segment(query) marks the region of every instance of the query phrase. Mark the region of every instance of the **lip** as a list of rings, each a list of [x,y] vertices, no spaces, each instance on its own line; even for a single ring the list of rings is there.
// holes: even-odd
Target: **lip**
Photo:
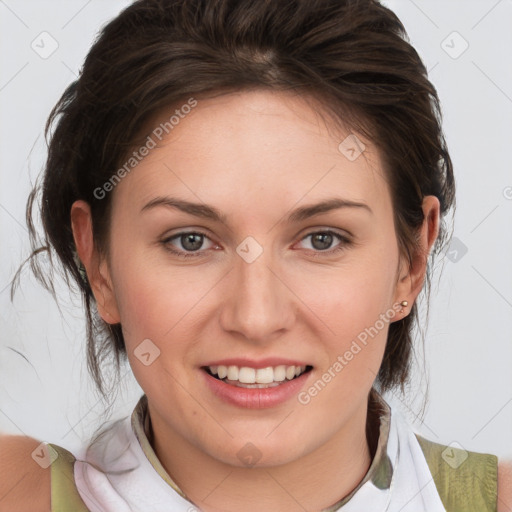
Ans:
[[[257,409],[262,409],[275,407],[284,403],[298,394],[305,385],[313,370],[307,372],[292,380],[286,381],[278,386],[269,388],[246,388],[234,386],[226,383],[212,376],[203,367],[199,370],[205,380],[205,384],[212,393],[226,403],[240,408]],[[262,363],[260,360],[261,367],[274,366],[274,364]],[[249,366],[247,361],[240,366]],[[225,362],[214,364],[226,364]]]
[[[289,366],[311,366],[311,364],[294,360],[282,358],[277,358],[268,358],[257,360],[252,360],[244,358],[233,358],[220,360],[206,363],[202,365],[202,367],[215,366],[229,366],[248,367],[256,369],[260,369],[270,367],[274,367],[282,365]]]

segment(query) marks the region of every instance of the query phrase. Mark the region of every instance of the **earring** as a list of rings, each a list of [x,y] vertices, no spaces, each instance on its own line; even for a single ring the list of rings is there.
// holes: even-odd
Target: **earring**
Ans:
[[[400,311],[400,313],[403,313],[403,308],[406,307],[407,307],[408,303],[409,302],[405,300],[400,303],[400,304],[402,307]]]

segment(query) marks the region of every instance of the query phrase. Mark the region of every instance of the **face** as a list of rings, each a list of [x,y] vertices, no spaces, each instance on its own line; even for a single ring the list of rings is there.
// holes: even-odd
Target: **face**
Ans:
[[[350,138],[340,150],[340,144],[350,134],[327,126],[305,99],[285,93],[254,90],[200,101],[113,189],[109,255],[99,265],[108,285],[98,298],[103,318],[110,323],[121,322],[131,368],[149,400],[152,424],[215,459],[236,466],[243,465],[240,449],[250,442],[264,466],[294,461],[326,444],[367,407],[367,397],[382,361],[389,324],[403,317],[395,304],[407,298],[398,286],[400,265],[391,198],[379,156],[371,141],[358,136],[365,149],[356,159],[358,148]],[[230,383],[218,379],[226,373]]]

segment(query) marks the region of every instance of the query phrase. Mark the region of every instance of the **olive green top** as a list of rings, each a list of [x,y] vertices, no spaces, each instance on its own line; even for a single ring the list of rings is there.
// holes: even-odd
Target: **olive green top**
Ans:
[[[498,461],[497,456],[469,451],[454,447],[448,447],[428,440],[416,434],[418,440],[422,449],[435,482],[439,494],[444,505],[448,512],[497,512],[497,467]]]

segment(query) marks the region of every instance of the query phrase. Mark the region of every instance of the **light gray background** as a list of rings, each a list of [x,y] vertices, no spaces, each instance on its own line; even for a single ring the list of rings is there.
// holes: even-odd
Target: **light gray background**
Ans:
[[[454,441],[465,448],[512,458],[512,57],[512,0],[389,0],[382,2],[396,12],[425,63],[442,101],[445,132],[455,168],[458,190],[458,210],[455,218],[454,245],[439,266],[444,266],[443,273],[434,277],[429,327],[426,332],[426,363],[419,358],[415,372],[418,377],[405,404],[396,394],[385,397],[400,408],[422,435],[446,445]],[[48,293],[39,286],[27,270],[22,274],[21,289],[11,303],[9,296],[9,281],[29,250],[24,214],[27,195],[41,168],[45,153],[42,133],[47,116],[67,85],[75,78],[98,29],[130,2],[118,0],[69,0],[55,1],[0,0],[0,431],[27,435],[76,451],[105,417],[85,365],[84,327],[80,301],[61,291],[61,313]],[[127,366],[112,419],[129,414],[142,392]],[[428,404],[422,425],[416,420],[426,386],[422,371],[429,381]]]

